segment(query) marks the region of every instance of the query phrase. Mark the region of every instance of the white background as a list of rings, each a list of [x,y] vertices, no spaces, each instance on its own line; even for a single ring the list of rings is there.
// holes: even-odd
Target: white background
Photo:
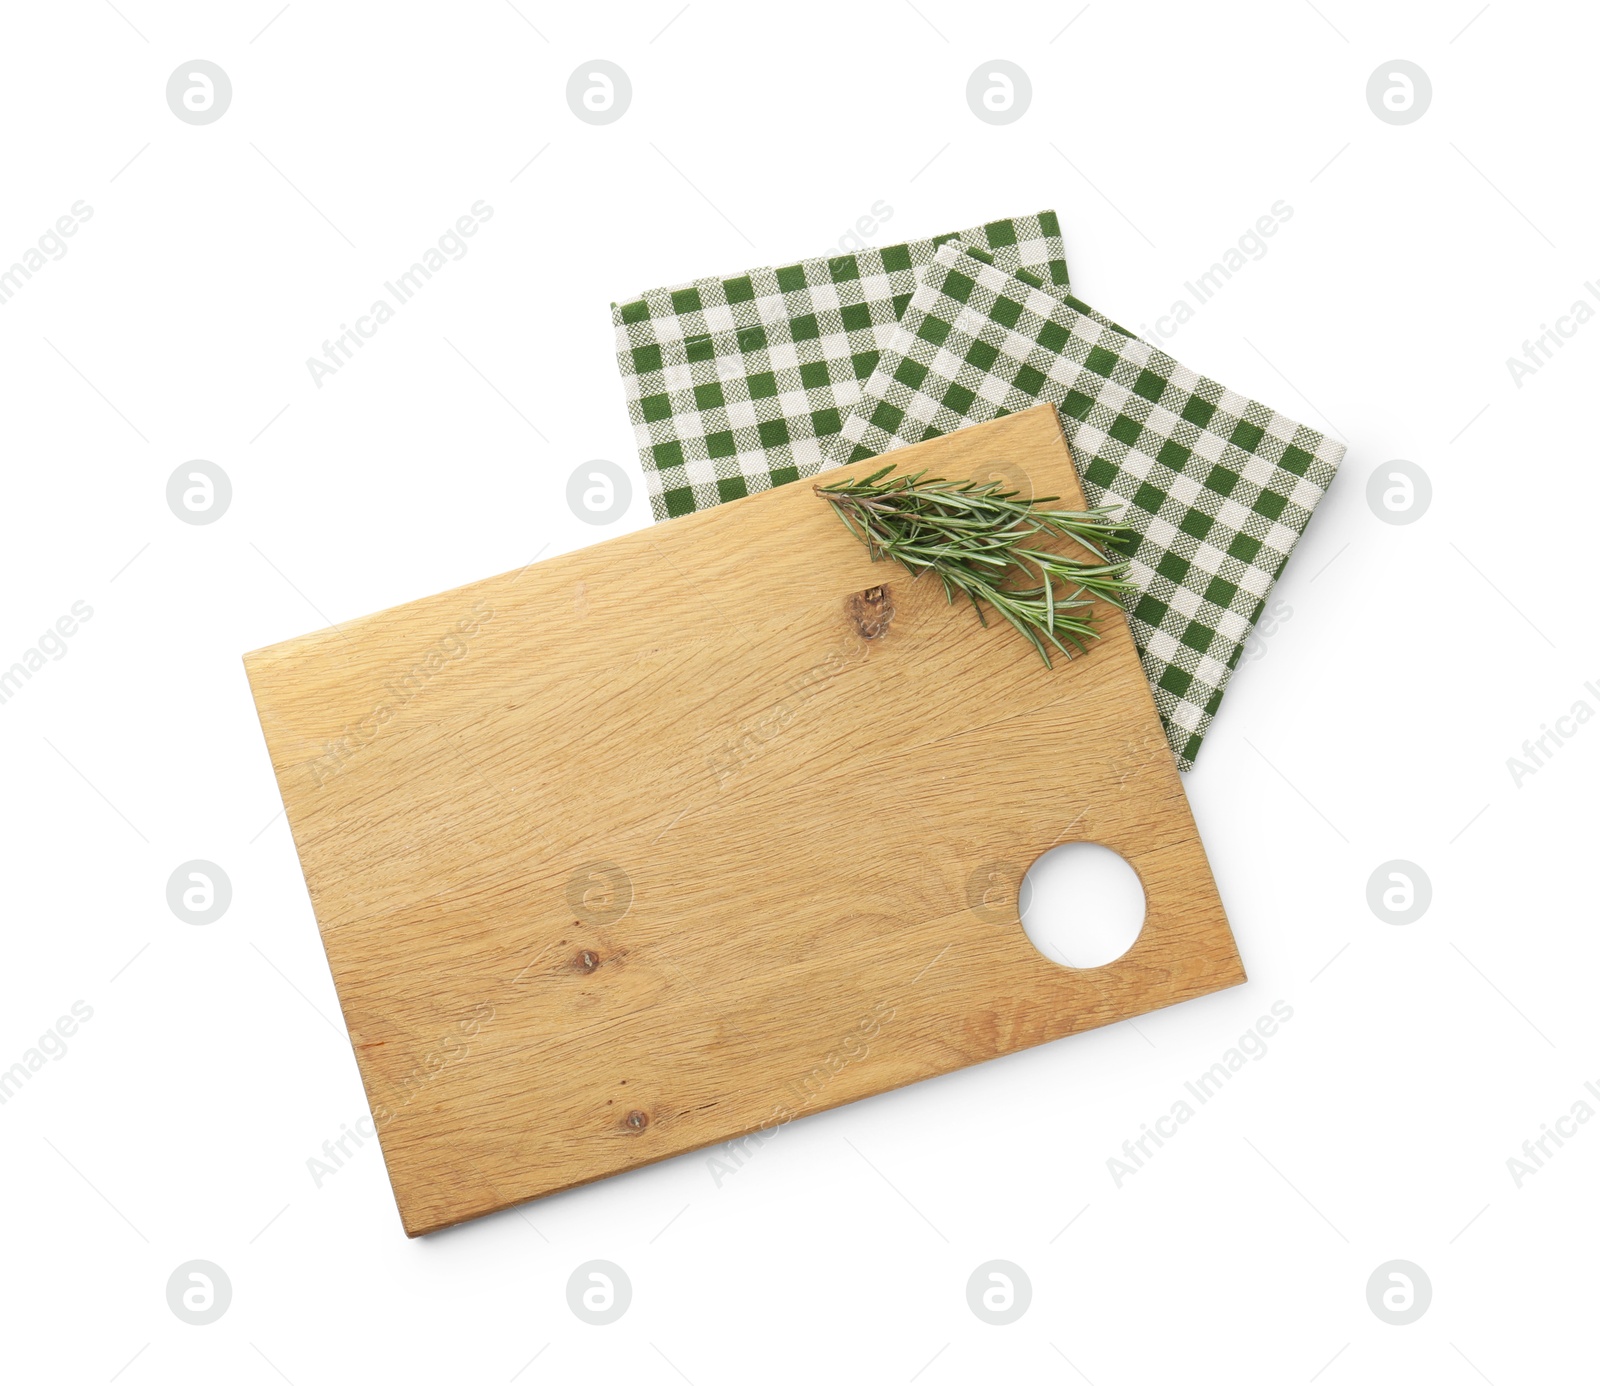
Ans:
[[[1600,679],[1592,601],[1594,325],[1518,388],[1505,365],[1595,279],[1594,14],[1589,6],[1359,3],[968,5],[561,5],[190,5],[72,0],[6,8],[0,91],[5,142],[0,264],[19,257],[79,198],[94,216],[0,311],[1,667],[82,600],[95,614],[0,711],[6,892],[0,1067],[16,1062],[77,999],[94,1017],[0,1109],[0,1377],[70,1382],[595,1381],[973,1381],[1536,1382],[1592,1370],[1598,1122],[1517,1187],[1505,1162],[1600,1081],[1592,877],[1600,725],[1590,724],[1518,788],[1505,762]],[[608,302],[649,286],[823,252],[878,199],[894,208],[877,244],[1054,206],[1079,294],[1137,330],[1281,198],[1294,217],[1166,346],[1185,363],[1349,441],[1344,469],[1277,590],[1292,612],[1239,673],[1187,788],[1252,980],[1235,990],[796,1123],[719,1187],[698,1154],[410,1242],[371,1142],[317,1188],[306,1161],[367,1110],[240,663],[242,652],[649,523],[613,357]],[[304,363],[479,198],[494,218],[355,359],[317,389]],[[1277,1000],[1294,1008],[1268,1049],[1119,1189],[1106,1163]],[[637,480],[631,511],[609,531],[579,524],[564,503],[569,473],[596,456],[619,461]],[[980,124],[964,103],[968,74],[998,56],[1029,71],[1034,103],[1012,126]],[[567,75],[600,56],[631,74],[633,106],[615,125],[582,125],[565,105]],[[612,1327],[580,1323],[564,1297],[571,1270],[598,1257],[627,1269],[634,1302]],[[180,923],[164,899],[168,874],[191,857],[221,864],[235,894],[216,925]],[[184,125],[165,105],[168,74],[199,56],[230,74],[233,104],[214,125]],[[196,457],[229,473],[234,501],[215,525],[181,525],[165,504],[167,476]],[[1024,1267],[1034,1301],[1013,1326],[982,1324],[966,1306],[967,1276],[992,1257]],[[1366,106],[1368,75],[1398,56],[1430,74],[1433,105],[1414,125],[1385,125]],[[1414,525],[1380,524],[1364,498],[1369,475],[1403,457],[1432,477],[1433,505]],[[194,1257],[225,1268],[234,1300],[219,1322],[195,1328],[167,1308],[167,1276]],[[1395,1257],[1424,1268],[1434,1291],[1425,1317],[1396,1328],[1368,1309],[1367,1277]],[[1405,927],[1368,909],[1367,878],[1394,857],[1426,870],[1432,908]]]

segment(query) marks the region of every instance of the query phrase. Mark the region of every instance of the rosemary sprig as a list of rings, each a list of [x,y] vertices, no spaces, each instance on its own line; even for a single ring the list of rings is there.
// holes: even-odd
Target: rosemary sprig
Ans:
[[[1048,667],[1051,645],[1069,659],[1099,635],[1091,608],[1095,598],[1119,605],[1130,590],[1127,561],[1114,555],[1110,544],[1128,533],[1108,509],[1074,511],[1046,508],[1055,496],[1024,500],[997,480],[982,484],[925,477],[925,472],[896,475],[892,464],[862,479],[813,487],[866,547],[873,561],[886,558],[900,563],[915,578],[927,571],[939,576],[949,602],[964,593],[986,627],[984,604],[989,605],[1031,642]],[[1046,536],[1071,537],[1094,561],[1064,556],[1036,546],[1035,541]]]

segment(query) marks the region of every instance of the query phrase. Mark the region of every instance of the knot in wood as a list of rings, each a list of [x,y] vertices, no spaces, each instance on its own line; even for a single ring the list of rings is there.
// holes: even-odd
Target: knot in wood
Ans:
[[[895,614],[890,589],[886,583],[862,591],[853,595],[850,600],[850,614],[858,633],[865,639],[870,640],[879,638],[886,634]]]

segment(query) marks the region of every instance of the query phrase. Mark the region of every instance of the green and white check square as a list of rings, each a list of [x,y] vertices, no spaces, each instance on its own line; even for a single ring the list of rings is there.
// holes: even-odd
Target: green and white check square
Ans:
[[[1026,270],[1014,273],[972,247],[949,244],[937,250],[839,434],[824,447],[825,468],[871,457],[1044,402],[1056,405],[1090,505],[1113,507],[1136,536],[1128,550],[1137,597],[1129,602],[1129,622],[1179,767],[1190,768],[1270,589],[1344,456],[1344,446],[1194,372]]]
[[[653,291],[613,307],[619,363],[655,520],[667,519],[821,471],[824,441],[838,433],[917,287],[917,276],[947,241],[981,248],[1001,267],[1027,269],[1065,293],[1068,279],[1059,225],[1054,212],[1045,211],[919,241],[752,270],[730,278],[707,278]]]

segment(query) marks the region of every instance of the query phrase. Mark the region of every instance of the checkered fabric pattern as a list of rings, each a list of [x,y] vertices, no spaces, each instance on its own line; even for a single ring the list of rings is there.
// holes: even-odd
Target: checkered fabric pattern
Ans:
[[[924,240],[748,271],[735,277],[700,279],[612,306],[619,362],[655,519],[660,521],[820,472],[824,440],[838,433],[917,287],[917,276],[947,241],[977,247],[1005,269],[1028,268],[1039,280],[1065,292],[1068,278],[1059,223],[1050,210]]]
[[[824,447],[825,467],[861,460],[1044,402],[1056,405],[1089,502],[1114,508],[1136,536],[1128,549],[1137,596],[1128,603],[1131,628],[1179,767],[1190,768],[1264,601],[1344,455],[1344,446],[1192,371],[1025,269],[1015,274],[978,249],[948,244],[936,252],[839,434]]]

